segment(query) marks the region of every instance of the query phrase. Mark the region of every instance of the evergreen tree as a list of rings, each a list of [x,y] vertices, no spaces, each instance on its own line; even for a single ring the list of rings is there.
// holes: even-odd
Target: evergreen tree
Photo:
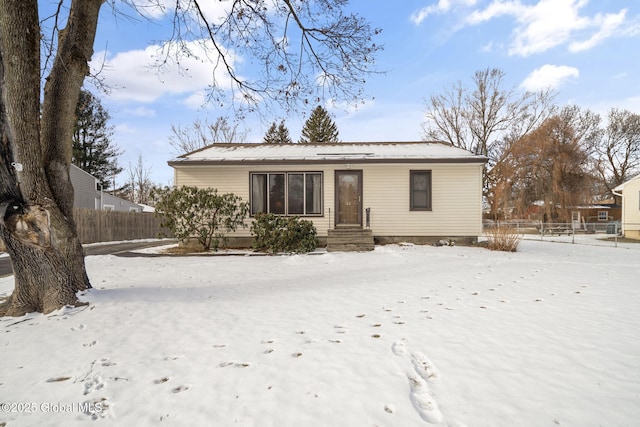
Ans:
[[[124,170],[118,165],[117,157],[122,153],[118,147],[112,144],[113,127],[108,125],[110,115],[95,96],[88,91],[81,90],[76,109],[76,120],[72,140],[73,145],[72,158],[72,163],[100,180],[102,187],[106,189],[110,187],[113,177]]]
[[[315,108],[306,122],[302,130],[299,142],[302,143],[334,143],[339,142],[337,126],[331,118],[326,110],[321,105]]]
[[[280,123],[277,127],[275,122],[273,122],[264,137],[263,142],[266,144],[289,144],[293,142],[289,134],[289,130],[285,125],[282,119]]]

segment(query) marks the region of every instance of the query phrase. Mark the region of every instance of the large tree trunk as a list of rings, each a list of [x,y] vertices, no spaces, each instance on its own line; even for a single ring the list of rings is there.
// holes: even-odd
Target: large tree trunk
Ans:
[[[47,313],[65,306],[79,304],[75,293],[90,287],[84,264],[84,254],[76,233],[73,217],[73,190],[69,175],[75,107],[83,81],[88,72],[88,63],[91,57],[99,10],[104,0],[73,0],[66,28],[60,32],[56,57],[45,87],[42,111],[40,100],[40,33],[37,0],[0,0],[0,179],[0,234],[11,257],[15,276],[15,288],[13,293],[0,307],[0,315],[15,316],[34,311]]]

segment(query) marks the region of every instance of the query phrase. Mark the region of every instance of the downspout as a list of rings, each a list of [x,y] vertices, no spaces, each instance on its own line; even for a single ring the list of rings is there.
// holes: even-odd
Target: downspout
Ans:
[[[618,193],[614,190],[612,190],[612,194],[621,198],[622,209],[621,222],[621,232],[623,237],[625,234],[624,226],[624,222],[623,220],[625,217],[625,209],[624,196],[622,193]]]

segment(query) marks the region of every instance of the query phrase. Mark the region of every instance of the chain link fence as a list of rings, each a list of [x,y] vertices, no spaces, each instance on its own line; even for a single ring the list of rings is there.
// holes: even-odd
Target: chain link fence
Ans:
[[[625,238],[623,234],[623,230],[640,230],[640,224],[621,223],[620,221],[598,222],[551,223],[539,221],[516,220],[512,221],[485,221],[484,226],[485,231],[498,227],[510,228],[524,240],[535,240],[574,244],[617,247],[640,247],[640,240]]]

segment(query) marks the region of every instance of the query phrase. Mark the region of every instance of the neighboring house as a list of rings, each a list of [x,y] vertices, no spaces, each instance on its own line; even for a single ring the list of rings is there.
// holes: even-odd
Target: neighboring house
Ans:
[[[100,181],[95,177],[74,165],[70,166],[70,177],[74,190],[74,207],[97,210],[107,210],[137,212],[143,212],[143,207],[134,203],[111,195],[101,190]]]
[[[616,204],[614,200],[604,200],[595,204],[584,206],[578,206],[570,208],[572,215],[572,221],[579,224],[590,223],[598,223],[616,221],[621,221],[622,209],[621,205]]]
[[[263,212],[299,216],[313,222],[322,241],[336,229],[367,230],[380,243],[405,241],[423,243],[446,239],[475,242],[482,233],[482,169],[487,159],[444,143],[428,142],[399,142],[393,143],[281,144],[214,144],[168,162],[174,169],[175,186],[212,187],[223,193],[233,193],[250,203],[250,216]],[[250,244],[249,228],[235,232],[236,244]]]
[[[624,237],[635,239],[640,239],[640,174],[634,178],[618,186],[614,190],[614,194],[622,196],[622,229]]]

